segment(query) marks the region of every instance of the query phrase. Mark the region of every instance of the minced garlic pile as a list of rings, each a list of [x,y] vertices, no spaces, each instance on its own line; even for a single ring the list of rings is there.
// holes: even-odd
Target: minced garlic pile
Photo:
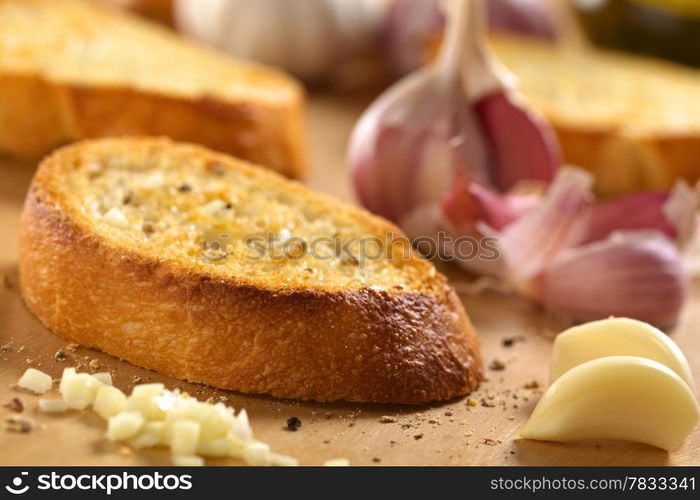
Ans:
[[[59,387],[61,398],[43,398],[39,400],[39,407],[43,412],[53,413],[74,410],[82,410],[92,407],[93,411],[107,421],[106,438],[111,441],[124,443],[135,449],[158,447],[169,447],[174,465],[204,465],[204,457],[228,457],[241,459],[250,465],[297,465],[297,461],[290,457],[271,452],[269,445],[254,439],[246,411],[242,410],[236,415],[233,409],[221,403],[201,402],[185,393],[165,389],[164,384],[156,383],[136,385],[128,396],[114,386],[109,373],[92,374],[76,372],[75,368],[65,368]],[[47,393],[52,387],[51,376],[30,367],[19,380],[18,386],[40,394]]]

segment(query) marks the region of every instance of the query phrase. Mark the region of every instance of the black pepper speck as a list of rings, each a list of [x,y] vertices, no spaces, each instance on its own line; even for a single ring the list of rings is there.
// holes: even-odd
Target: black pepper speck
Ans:
[[[302,423],[300,419],[296,417],[293,416],[287,419],[287,424],[286,429],[290,431],[296,431],[301,427]]]

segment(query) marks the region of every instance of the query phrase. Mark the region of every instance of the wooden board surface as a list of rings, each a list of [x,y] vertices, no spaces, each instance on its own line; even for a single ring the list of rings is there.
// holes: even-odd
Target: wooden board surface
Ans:
[[[476,297],[464,296],[464,303],[478,331],[487,365],[496,358],[507,365],[503,371],[486,370],[488,379],[472,397],[479,401],[478,407],[467,406],[466,398],[439,405],[419,407],[347,404],[315,404],[246,395],[185,383],[136,367],[96,351],[78,348],[64,362],[53,359],[57,350],[66,348],[67,342],[47,331],[25,308],[18,293],[16,255],[18,216],[34,168],[0,161],[0,273],[7,276],[9,286],[0,289],[0,404],[18,396],[27,407],[24,414],[35,422],[34,429],[26,435],[0,430],[0,464],[53,465],[94,465],[168,464],[167,452],[159,450],[132,453],[103,439],[104,423],[90,412],[48,416],[36,412],[37,397],[13,387],[25,368],[34,366],[58,378],[64,366],[77,365],[90,372],[89,362],[96,359],[102,370],[112,371],[116,386],[129,391],[137,379],[163,382],[170,388],[178,387],[199,398],[224,398],[234,409],[247,408],[256,435],[276,451],[297,457],[301,464],[319,464],[330,458],[345,457],[355,464],[622,465],[700,465],[700,428],[695,431],[680,450],[670,454],[646,445],[606,441],[563,444],[518,440],[517,433],[542,391],[523,388],[534,380],[544,389],[553,335],[567,326],[563,321],[544,314],[520,299],[490,293]],[[347,136],[366,100],[360,97],[316,96],[310,103],[311,146],[313,169],[307,183],[318,189],[351,201],[352,193],[343,161]],[[683,348],[697,377],[700,367],[700,290],[695,290],[693,299],[672,336]],[[287,417],[300,417],[303,426],[295,433],[284,429]],[[446,269],[454,283],[467,278],[454,269]],[[520,339],[508,348],[502,344],[505,338]],[[236,464],[236,461],[210,460],[209,464]],[[396,422],[380,423],[381,416],[395,417]],[[1,407],[3,421],[10,411]]]

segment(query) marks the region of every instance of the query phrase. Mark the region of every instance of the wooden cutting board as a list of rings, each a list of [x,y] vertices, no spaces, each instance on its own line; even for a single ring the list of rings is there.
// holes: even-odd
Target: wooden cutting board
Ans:
[[[58,378],[65,366],[76,366],[91,372],[90,363],[99,365],[98,371],[111,370],[117,387],[127,391],[138,381],[160,381],[170,388],[178,387],[199,398],[222,398],[235,409],[247,408],[256,435],[276,451],[297,457],[301,464],[320,464],[329,458],[347,457],[352,464],[613,465],[700,465],[700,428],[696,429],[680,450],[671,454],[646,445],[606,441],[565,444],[518,440],[517,430],[527,418],[546,384],[552,337],[568,325],[560,319],[547,316],[525,301],[492,293],[462,298],[479,334],[487,367],[495,359],[506,364],[503,370],[486,369],[488,379],[472,397],[479,401],[476,407],[469,406],[465,398],[438,405],[417,407],[382,405],[304,403],[224,391],[164,377],[93,350],[77,348],[63,362],[54,359],[58,349],[66,350],[67,342],[46,330],[25,308],[18,293],[16,238],[22,201],[34,168],[0,162],[0,273],[7,277],[0,289],[0,404],[17,397],[27,406],[23,414],[35,423],[31,433],[19,434],[0,429],[0,465],[22,464],[27,465],[168,465],[168,454],[161,450],[133,452],[103,439],[105,424],[91,412],[49,416],[37,413],[37,397],[13,387],[25,368],[33,366]],[[307,182],[313,187],[351,201],[352,193],[344,163],[345,144],[354,121],[368,101],[360,96],[315,96],[310,103],[311,148],[313,167]],[[696,287],[694,296],[672,337],[684,350],[696,375],[700,374],[700,289]],[[303,426],[296,432],[285,430],[286,420],[292,416],[300,418]],[[455,269],[446,270],[455,284],[468,279]],[[234,461],[209,460],[209,464],[238,464]],[[512,346],[504,346],[504,339],[516,339]],[[0,407],[3,422],[10,411]],[[540,388],[526,388],[536,381]]]

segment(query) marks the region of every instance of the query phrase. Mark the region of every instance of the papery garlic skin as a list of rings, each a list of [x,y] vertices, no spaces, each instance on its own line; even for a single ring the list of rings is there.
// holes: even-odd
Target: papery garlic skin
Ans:
[[[479,224],[485,224],[492,230],[501,231],[537,206],[541,196],[530,194],[500,194],[489,190],[478,184],[469,181],[465,173],[458,173],[453,180],[453,184],[441,199],[441,209],[447,220],[447,224],[453,228],[452,232],[469,230]]]
[[[666,326],[674,324],[688,295],[688,281],[678,249],[667,237],[655,232],[618,232],[603,241],[568,249],[560,253],[543,271],[536,281],[536,296],[545,307],[579,320],[592,320],[605,318],[612,315],[629,317],[648,322],[658,326]]]
[[[330,76],[339,63],[362,54],[376,43],[387,4],[376,0],[192,0],[174,0],[174,11],[177,27],[184,33],[239,57],[258,61],[282,68],[306,80],[317,80]]]
[[[532,414],[520,431],[521,438],[552,441],[573,441],[591,439],[611,439],[641,442],[669,451],[678,449],[700,420],[700,411],[694,394],[685,381],[669,368],[655,361],[635,356],[613,356],[591,360],[579,365],[566,372],[551,385],[539,401]]]
[[[609,356],[625,355],[643,357],[660,363],[668,367],[686,382],[690,388],[694,390],[694,381],[688,362],[679,347],[662,331],[645,322],[627,318],[609,318],[603,320],[595,321],[572,327],[556,336],[554,343],[550,368],[550,383],[552,383],[569,370],[588,361]]]
[[[622,196],[614,199],[601,201],[592,205],[588,226],[581,242],[582,244],[601,240],[606,238],[614,232],[622,230],[657,230],[683,247],[695,231],[696,217],[698,206],[698,196],[684,180],[679,180],[671,191],[640,192]]]
[[[404,75],[419,68],[428,62],[433,54],[434,46],[439,40],[445,25],[445,18],[440,9],[440,0],[393,0],[386,16],[383,28],[384,36],[384,48],[386,56],[396,74]],[[489,25],[490,30],[518,33],[548,39],[556,39],[558,30],[555,21],[556,17],[547,2],[540,0],[489,0],[487,4]]]
[[[350,141],[348,158],[357,192],[362,204],[370,210],[397,223],[418,206],[438,200],[449,187],[456,169],[484,171],[482,165],[486,163],[486,153],[480,129],[458,82],[446,79],[430,70],[409,77],[385,93],[366,111],[356,126]]]
[[[470,271],[499,277],[523,295],[553,311],[580,320],[597,320],[613,315],[634,317],[661,326],[671,325],[676,321],[688,293],[686,275],[679,248],[683,241],[668,239],[668,232],[679,235],[690,232],[695,223],[696,197],[681,185],[662,197],[632,196],[618,205],[614,199],[598,212],[591,190],[593,179],[589,172],[568,167],[562,169],[543,197],[493,193],[458,176],[451,190],[444,196],[441,204],[442,218],[433,216],[451,236],[495,236],[502,257],[496,262],[456,261],[460,266]],[[637,208],[643,219],[626,217],[625,208]],[[614,230],[615,225],[625,228],[642,226],[648,224],[648,231]],[[589,243],[590,235],[596,232],[606,235],[605,239]],[[600,213],[616,213],[615,220],[600,220]],[[673,216],[667,215],[669,206],[674,206]],[[422,227],[412,219],[412,227]]]
[[[525,215],[505,228],[499,235],[499,245],[502,251],[506,266],[510,271],[510,279],[521,286],[526,294],[530,286],[529,281],[542,273],[563,250],[575,246],[580,240],[587,222],[588,206],[593,179],[589,173],[579,169],[567,168],[561,170],[556,178],[539,204]]]

